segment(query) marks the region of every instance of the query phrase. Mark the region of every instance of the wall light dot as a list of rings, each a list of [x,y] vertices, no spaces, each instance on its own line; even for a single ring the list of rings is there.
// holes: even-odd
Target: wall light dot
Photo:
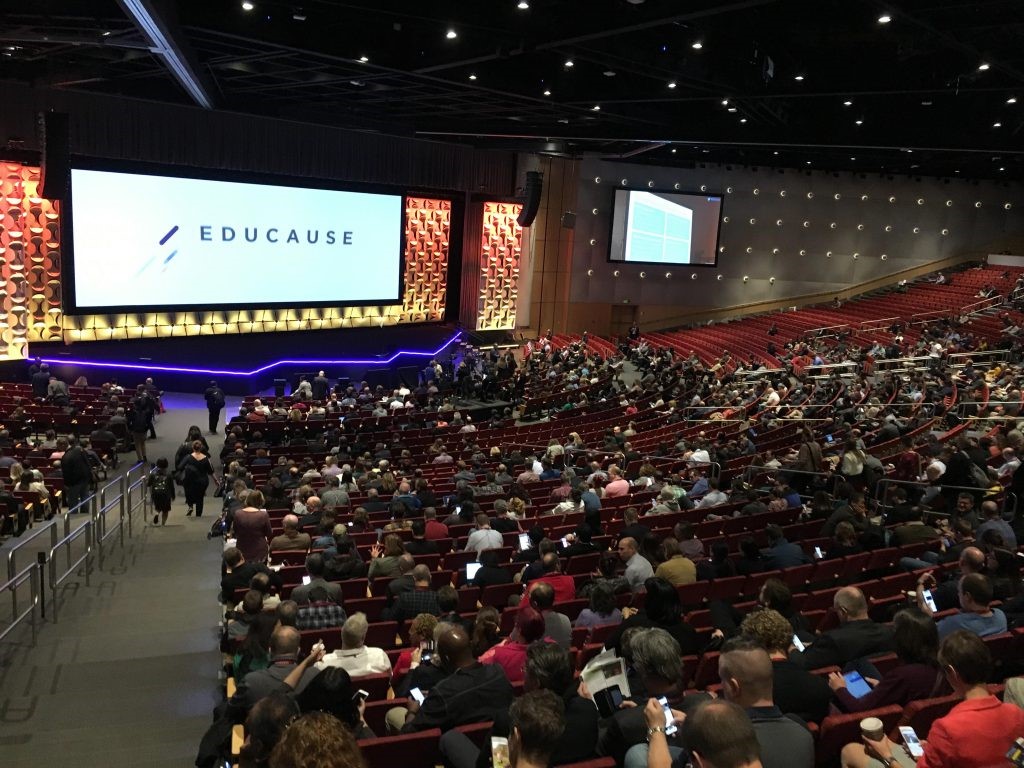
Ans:
[[[855,252],[852,254],[852,258],[856,261],[859,257],[859,253]]]
[[[596,245],[596,239],[592,238],[589,240],[589,244],[592,246]]]
[[[681,184],[678,182],[677,181],[674,185],[674,189],[677,190],[678,190],[681,188]]]
[[[755,219],[757,218],[753,217],[749,219],[749,224],[754,225],[755,225],[757,220]]]
[[[805,220],[802,225],[805,228],[809,228],[810,224],[810,222],[806,220]]]
[[[748,275],[744,275],[742,279],[744,283],[747,283],[749,281],[749,277]]]
[[[839,193],[835,193],[834,195],[834,199],[836,200],[840,200],[841,198],[841,194]]]
[[[730,221],[730,217],[728,216],[724,216],[723,218],[723,222],[725,223],[729,223]]]
[[[787,193],[786,190],[780,190],[779,194],[781,198],[782,197],[786,197]]]
[[[747,246],[746,248],[746,252],[747,254],[751,254],[753,252],[753,248],[751,246]]]
[[[861,223],[857,225],[858,232],[859,231],[863,231],[864,229],[864,225],[865,224]]]
[[[886,261],[887,259],[887,254],[883,254],[885,253],[881,254],[880,258],[882,261]]]
[[[867,201],[869,198],[870,197],[866,194],[862,194],[860,198],[862,202],[865,201]]]
[[[649,180],[647,184],[647,185],[649,188],[653,188],[654,186],[654,182],[653,180]]]
[[[724,253],[726,250],[725,246],[719,246],[719,253]]]
[[[974,205],[975,205],[976,208],[981,208],[982,206],[982,205],[981,201],[976,201]]]
[[[613,277],[619,277],[621,273],[620,270],[614,270],[612,274],[613,274]]]
[[[594,274],[594,270],[592,269],[588,269],[587,271],[587,275],[588,277],[592,277]]]
[[[826,251],[826,258],[831,258],[833,254],[833,252],[831,251]]]
[[[896,197],[894,196],[890,196],[887,200],[891,203],[895,203],[896,201]]]
[[[723,275],[721,274],[719,274],[716,276],[716,280],[720,281],[723,279]]]
[[[835,222],[831,222],[829,226],[833,230],[837,228],[837,223]]]
[[[917,200],[917,204],[919,205],[923,205],[924,203],[924,199],[922,198],[918,198]]]
[[[592,210],[592,214],[595,215],[596,215],[599,213],[599,209],[597,208],[593,208]]]
[[[726,193],[728,194],[732,194],[733,192],[733,187],[729,186],[726,189]]]
[[[759,188],[755,188],[751,191],[753,191],[753,195],[757,196],[760,194],[760,190]]]
[[[783,224],[783,220],[781,219],[777,219],[776,222],[776,226],[777,226],[781,227]]]
[[[887,232],[891,232],[893,228],[892,229],[892,225],[886,225],[884,229]]]
[[[1006,202],[1003,206],[1005,210],[1009,210],[1012,208],[1012,204],[1010,202]]]
[[[806,256],[806,252],[807,253],[805,249],[800,249],[799,254],[801,256]]]
[[[946,200],[945,203],[946,207],[952,207],[953,203],[953,201],[951,200]]]
[[[690,277],[691,279],[692,280],[696,280],[698,277],[697,273],[692,273]]]
[[[703,185],[703,183],[700,187],[700,191],[702,192],[706,192],[707,190],[707,185]]]
[[[773,276],[772,275],[769,279],[769,283],[773,285],[777,279]]]
[[[778,247],[772,249],[773,256],[779,254],[780,250]]]
[[[672,273],[673,272],[669,271],[665,273],[665,277],[666,279],[670,279],[672,277]]]
[[[920,233],[920,228],[918,227],[914,227],[912,231],[915,235]]]
[[[642,271],[638,274],[641,279],[645,279],[647,275],[646,271]]]
[[[602,177],[598,176],[594,178],[594,183],[599,184],[601,183],[601,178]]]
[[[809,199],[813,199],[814,197],[814,193],[812,192],[807,192],[806,197]]]
[[[628,184],[628,180],[627,178],[623,178],[620,182],[622,186],[626,186]]]
[[[943,236],[947,236],[949,233],[949,229],[945,229],[945,228],[941,230],[942,237]]]

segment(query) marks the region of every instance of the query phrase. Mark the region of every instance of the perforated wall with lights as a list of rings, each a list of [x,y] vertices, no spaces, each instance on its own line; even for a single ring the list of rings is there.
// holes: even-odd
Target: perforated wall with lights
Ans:
[[[963,254],[996,253],[1024,234],[1024,201],[1020,185],[922,178],[866,176],[787,170],[710,167],[686,170],[589,160],[582,165],[578,187],[579,216],[573,258],[571,297],[573,302],[674,306],[715,309],[822,293],[864,283],[917,266]],[[612,196],[615,188],[647,188],[651,181],[656,188],[724,194],[718,268],[673,266],[663,269],[607,262]]]
[[[0,301],[0,359],[20,359],[26,357],[28,341],[82,341],[367,327],[443,321],[445,312],[452,212],[451,200],[416,197],[406,198],[404,291],[402,304],[386,306],[166,313],[125,313],[114,315],[64,315],[61,308],[59,207],[35,196],[39,168],[6,163],[0,183]]]
[[[476,330],[493,330],[514,329],[516,324],[519,276],[524,232],[516,220],[522,208],[520,204],[496,202],[485,202],[483,206],[483,218],[478,307]]]

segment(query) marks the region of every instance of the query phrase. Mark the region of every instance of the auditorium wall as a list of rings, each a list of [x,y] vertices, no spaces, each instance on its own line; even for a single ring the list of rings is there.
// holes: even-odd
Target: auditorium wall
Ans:
[[[643,329],[669,327],[724,308],[761,307],[835,293],[936,262],[949,262],[1006,250],[1024,236],[1024,198],[1020,184],[914,178],[813,171],[713,167],[680,169],[588,159],[580,167],[575,203],[577,216],[571,258],[571,283],[565,332],[618,332],[624,319],[635,316]],[[628,265],[607,262],[613,192],[616,187],[645,188],[652,188],[723,194],[723,218],[717,267]]]

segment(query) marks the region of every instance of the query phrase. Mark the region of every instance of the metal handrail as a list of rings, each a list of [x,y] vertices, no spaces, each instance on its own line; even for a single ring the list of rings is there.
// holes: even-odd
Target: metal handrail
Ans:
[[[54,518],[28,536],[18,541],[7,553],[7,576],[8,580],[15,578],[16,568],[16,556],[19,551],[32,541],[48,531],[51,533],[51,547],[55,543],[56,537],[57,519]]]
[[[93,533],[94,519],[87,520],[76,530],[60,540],[51,549],[48,556],[52,608],[54,623],[58,620],[59,603],[57,599],[57,592],[58,588],[68,576],[76,572],[80,565],[85,564],[85,585],[90,586],[91,561],[93,546]],[[85,536],[86,548],[84,554],[72,563],[70,559],[70,546],[76,539]],[[58,577],[55,555],[58,550],[66,545],[69,559],[66,571]]]
[[[10,590],[12,597],[12,616],[10,625],[0,633],[0,641],[4,640],[11,632],[15,630],[22,621],[29,617],[32,630],[32,646],[36,644],[36,606],[40,603],[39,576],[36,564],[30,564],[0,586],[0,593]],[[17,602],[17,590],[27,579],[30,583],[31,599],[29,606],[18,614]]]
[[[909,481],[899,480],[883,477],[877,482],[875,493],[875,499],[879,506],[885,507],[884,502],[885,494],[882,492],[885,486],[898,485],[905,485],[926,488],[931,487],[927,481]],[[981,488],[977,486],[956,486],[939,483],[939,487],[943,490],[952,490],[986,494],[990,490],[987,488]]]

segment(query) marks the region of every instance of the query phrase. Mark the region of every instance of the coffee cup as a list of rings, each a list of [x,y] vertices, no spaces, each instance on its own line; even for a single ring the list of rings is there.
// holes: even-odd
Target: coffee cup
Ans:
[[[863,737],[880,742],[885,736],[883,723],[879,718],[869,717],[860,721],[860,727]]]

